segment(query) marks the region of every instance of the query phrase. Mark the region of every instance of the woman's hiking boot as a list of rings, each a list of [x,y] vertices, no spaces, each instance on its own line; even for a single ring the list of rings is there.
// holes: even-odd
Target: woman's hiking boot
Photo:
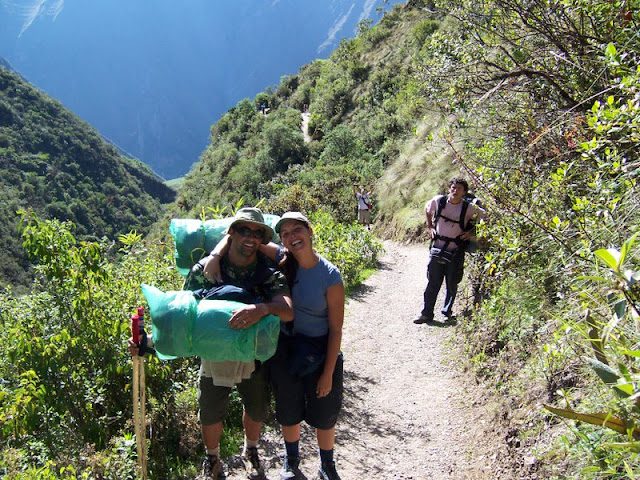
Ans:
[[[294,479],[298,478],[300,458],[296,457],[289,457],[285,456],[282,469],[280,473],[280,478],[283,480]]]
[[[320,480],[341,480],[336,470],[335,462],[331,461],[332,462],[323,462],[318,472]]]

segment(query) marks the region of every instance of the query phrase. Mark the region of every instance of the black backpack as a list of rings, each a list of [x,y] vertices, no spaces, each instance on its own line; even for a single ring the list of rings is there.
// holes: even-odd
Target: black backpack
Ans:
[[[275,273],[277,269],[274,263],[262,254],[258,252],[258,258],[256,267],[252,276],[241,281],[229,277],[223,269],[222,276],[223,280],[222,285],[217,286],[210,283],[203,275],[203,265],[199,262],[195,264],[185,282],[182,290],[191,290],[197,299],[228,300],[237,301],[249,304],[262,302],[266,301],[266,293],[262,285]]]

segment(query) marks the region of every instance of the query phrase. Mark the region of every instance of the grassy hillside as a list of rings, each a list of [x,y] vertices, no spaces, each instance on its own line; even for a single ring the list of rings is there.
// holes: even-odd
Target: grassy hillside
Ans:
[[[145,232],[161,213],[161,204],[173,201],[174,191],[164,185],[161,179],[138,161],[121,157],[113,146],[106,143],[97,132],[65,109],[62,105],[48,97],[5,68],[0,68],[0,193],[3,199],[0,209],[0,251],[3,257],[0,275],[3,284],[25,283],[27,277],[28,263],[21,248],[16,229],[17,221],[16,211],[20,209],[32,209],[43,217],[67,220],[75,224],[77,234],[83,238],[113,237],[131,230]]]
[[[428,19],[420,9],[404,6],[387,13],[377,26],[362,24],[357,38],[343,41],[329,59],[316,61],[302,68],[299,73],[283,77],[279,85],[239,103],[211,128],[211,141],[193,170],[186,176],[173,215],[195,215],[207,207],[232,204],[241,197],[249,204],[263,199],[267,209],[276,212],[292,209],[311,211],[323,206],[339,221],[353,221],[355,216],[352,188],[354,184],[364,184],[376,190],[377,213],[381,225],[398,230],[398,235],[417,232],[423,201],[438,189],[451,172],[450,157],[444,152],[435,159],[419,146],[430,132],[438,129],[441,122],[440,115],[425,99],[421,89],[415,59],[423,44],[439,26],[439,15]],[[405,162],[415,163],[420,174],[403,176],[403,182],[380,180],[385,170],[399,168]],[[305,144],[301,130],[301,112],[306,105],[310,112],[309,132],[313,140]],[[440,165],[428,175],[429,188],[421,187],[427,165]],[[258,108],[264,102],[271,111],[264,116]],[[397,198],[401,198],[403,212],[398,212]],[[404,215],[408,217],[407,222],[395,222]],[[409,195],[410,206],[404,196]]]

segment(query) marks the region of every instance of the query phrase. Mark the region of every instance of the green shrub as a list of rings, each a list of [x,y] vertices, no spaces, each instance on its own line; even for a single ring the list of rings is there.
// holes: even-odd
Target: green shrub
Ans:
[[[430,36],[437,30],[439,26],[439,22],[434,20],[426,19],[423,20],[413,27],[412,31],[412,35],[415,42],[419,49],[421,48],[429,36]]]
[[[311,214],[310,218],[314,232],[314,246],[318,252],[332,262],[340,269],[346,289],[350,290],[361,282],[363,273],[368,269],[376,268],[378,256],[382,250],[382,246],[371,233],[360,225],[354,223],[350,224],[338,223],[326,212],[319,211]]]
[[[179,288],[180,279],[174,267],[171,252],[159,246],[148,248],[141,241],[141,236],[133,234],[122,237],[123,247],[116,253],[108,242],[77,242],[68,225],[55,221],[42,221],[33,214],[23,213],[22,229],[25,248],[37,263],[36,272],[40,280],[28,295],[15,296],[9,291],[2,294],[3,309],[0,313],[3,326],[0,336],[3,346],[0,356],[0,377],[4,379],[0,391],[0,439],[4,448],[12,444],[26,453],[19,461],[21,470],[34,472],[34,478],[47,478],[48,471],[59,473],[63,465],[66,471],[84,472],[88,468],[105,478],[134,478],[123,473],[129,469],[131,458],[126,438],[119,440],[131,417],[131,364],[125,341],[129,334],[128,320],[135,307],[144,303],[139,287],[143,281],[168,289]],[[176,392],[175,386],[192,382],[193,361],[176,361],[168,364],[150,357],[146,363],[149,410],[149,417],[154,419],[154,439],[150,452],[150,466],[160,477],[177,450],[180,435],[176,433],[174,400]],[[94,445],[93,465],[87,464],[86,445]],[[119,264],[109,263],[107,253],[121,255]]]

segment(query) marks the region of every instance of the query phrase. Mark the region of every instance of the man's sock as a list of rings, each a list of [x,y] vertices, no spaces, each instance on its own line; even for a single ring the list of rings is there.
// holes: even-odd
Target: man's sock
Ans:
[[[333,462],[334,454],[334,449],[328,450],[319,449],[321,462],[323,465],[328,464]]]
[[[220,449],[219,445],[218,447],[213,449],[207,448],[206,449],[206,454],[212,456],[218,457],[219,458]]]
[[[285,441],[286,454],[288,458],[299,458],[299,441],[291,442],[289,442]]]

